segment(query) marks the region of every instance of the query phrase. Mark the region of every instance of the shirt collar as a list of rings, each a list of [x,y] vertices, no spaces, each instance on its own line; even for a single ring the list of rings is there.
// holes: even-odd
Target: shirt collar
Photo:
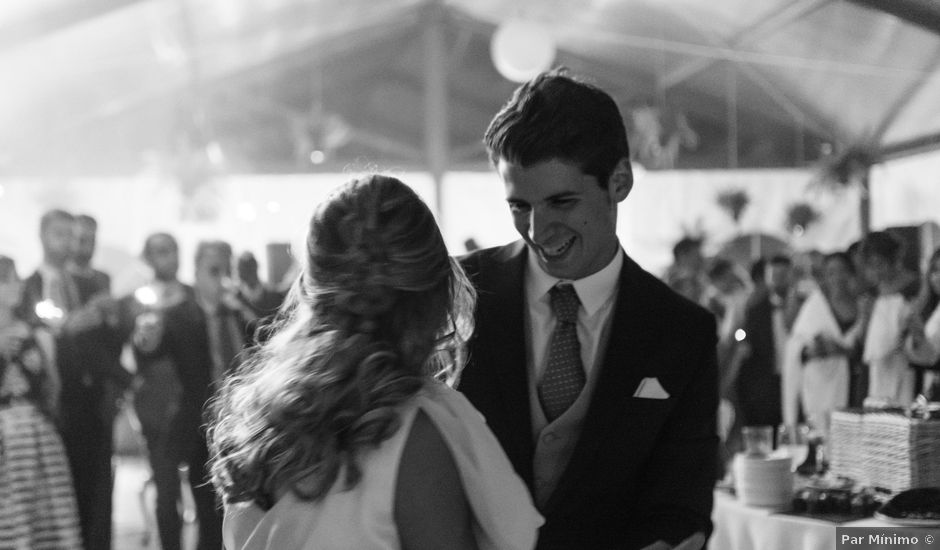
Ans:
[[[60,276],[65,271],[64,268],[58,267],[51,264],[47,262],[43,262],[39,264],[38,270],[41,276],[45,279],[49,279],[54,278]]]
[[[212,302],[203,298],[197,291],[196,294],[196,302],[207,316],[212,317],[225,313],[225,308],[223,304],[219,302],[215,303]]]
[[[91,265],[83,266],[78,266],[74,264],[70,264],[67,269],[70,273],[81,276],[92,276],[94,273],[94,269]]]
[[[550,289],[558,283],[563,282],[572,284],[588,316],[594,315],[602,305],[609,301],[616,289],[624,259],[622,249],[618,246],[616,255],[604,268],[586,277],[574,281],[556,278],[546,273],[539,264],[535,255],[530,251],[527,255],[527,273],[529,293],[529,298],[535,300],[548,299],[546,296]]]

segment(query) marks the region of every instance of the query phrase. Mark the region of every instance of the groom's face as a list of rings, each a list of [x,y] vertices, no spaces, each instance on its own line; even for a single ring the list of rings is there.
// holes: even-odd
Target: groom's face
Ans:
[[[599,271],[612,259],[619,245],[616,235],[617,205],[629,193],[629,189],[612,181],[603,188],[594,176],[584,174],[576,164],[555,159],[539,162],[525,167],[501,159],[496,168],[504,182],[506,196],[516,229],[526,242],[542,268],[549,274],[560,279],[579,279]]]

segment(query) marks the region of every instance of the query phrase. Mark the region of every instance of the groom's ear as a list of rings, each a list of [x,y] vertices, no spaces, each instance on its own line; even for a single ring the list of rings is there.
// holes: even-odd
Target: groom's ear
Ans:
[[[608,181],[608,188],[611,198],[618,203],[622,201],[629,195],[632,190],[633,184],[633,174],[630,162],[628,158],[622,158],[615,167]]]

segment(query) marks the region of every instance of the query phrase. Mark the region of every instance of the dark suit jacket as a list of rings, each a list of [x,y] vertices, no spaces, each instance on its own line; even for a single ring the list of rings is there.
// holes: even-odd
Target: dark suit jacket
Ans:
[[[109,315],[112,319],[106,321],[82,337],[82,347],[85,351],[85,360],[96,366],[106,385],[106,418],[113,418],[118,412],[117,401],[122,393],[130,386],[133,375],[125,369],[121,363],[121,354],[127,335],[120,322],[119,304],[115,302]],[[87,303],[97,295],[110,295],[110,277],[107,273],[95,269],[86,274],[71,274],[74,280],[83,304]]]
[[[783,342],[775,343],[773,329],[773,306],[770,300],[770,293],[763,289],[748,302],[743,322],[751,352],[741,365],[736,382],[738,409],[741,425],[767,425],[776,426],[782,422],[781,388],[781,380],[775,369],[776,353],[776,346],[786,344]]]
[[[167,450],[171,457],[179,461],[186,461],[205,444],[202,428],[204,406],[215,390],[212,378],[212,361],[207,316],[194,297],[169,307],[164,312],[164,335],[160,346],[146,356],[155,357],[167,354],[175,365],[181,389],[180,404],[176,415],[170,422]],[[233,312],[243,331],[243,347],[248,341],[248,325],[240,316]]]
[[[538,548],[640,548],[658,539],[676,543],[696,531],[710,532],[717,456],[716,414],[717,402],[716,326],[712,315],[678,295],[626,256],[619,280],[619,293],[611,321],[610,339],[579,441],[553,495],[541,511],[547,520],[540,532]],[[504,247],[478,251],[460,259],[478,291],[475,333],[470,343],[469,360],[458,387],[482,413],[520,476],[532,488],[534,451],[527,379],[523,276],[527,251],[522,240]],[[656,377],[671,397],[661,400],[631,397],[645,377]]]
[[[113,328],[103,325],[91,327],[79,333],[61,333],[56,336],[56,360],[61,379],[63,404],[75,400],[83,402],[89,401],[102,404],[106,384],[113,382],[122,389],[129,383],[130,375],[120,364],[120,358],[123,336]],[[42,300],[43,284],[41,275],[37,270],[24,281],[24,296],[20,310],[31,323],[42,324],[35,313],[35,304]],[[78,293],[79,307],[84,307],[95,294],[107,291],[107,275],[100,272],[97,278],[75,276],[70,274],[63,275],[71,278]],[[103,420],[110,421],[109,415],[113,408],[102,406]]]

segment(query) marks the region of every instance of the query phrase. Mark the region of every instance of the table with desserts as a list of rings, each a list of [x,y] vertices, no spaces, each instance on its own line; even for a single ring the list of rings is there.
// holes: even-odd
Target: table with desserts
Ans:
[[[715,492],[715,502],[712,516],[714,529],[708,545],[709,550],[832,550],[836,548],[836,527],[889,527],[897,525],[871,517],[862,517],[840,521],[852,517],[847,515],[837,519],[832,515],[812,515],[746,505],[726,489],[718,488]]]
[[[917,526],[932,529],[940,541],[940,404],[920,399],[909,409],[872,408],[833,410],[830,418],[831,428],[823,446],[823,439],[794,437],[804,431],[779,428],[776,443],[771,449],[771,427],[747,427],[742,431],[746,451],[735,456],[729,476],[715,487],[713,518],[714,529],[708,545],[710,550],[828,550],[837,548],[837,527],[880,527]]]

